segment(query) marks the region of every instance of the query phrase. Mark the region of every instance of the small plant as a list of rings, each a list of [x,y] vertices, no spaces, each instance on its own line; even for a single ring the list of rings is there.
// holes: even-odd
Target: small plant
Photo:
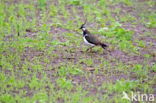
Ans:
[[[16,101],[12,95],[8,94],[5,94],[0,96],[0,101],[3,103],[16,103]]]
[[[76,5],[80,5],[80,0],[70,0],[70,4],[78,6]]]
[[[31,101],[33,102],[37,102],[46,103],[48,100],[48,96],[46,92],[47,91],[41,91],[38,93],[34,94],[34,96],[33,96]]]
[[[46,5],[47,0],[38,0],[39,6],[39,8],[43,9],[47,6]]]
[[[73,86],[70,80],[68,80],[65,78],[58,78],[60,79],[56,79],[58,80],[56,81],[58,86],[61,88],[72,89]]]
[[[77,67],[71,66],[61,66],[58,71],[59,76],[63,76],[72,75],[78,75],[83,73],[82,70],[78,69]]]
[[[140,64],[136,64],[135,66],[134,64],[133,71],[134,72],[137,74],[138,78],[146,78],[148,71],[147,72],[148,69],[149,68]]]
[[[152,69],[155,73],[156,71],[156,64],[152,64],[154,65],[151,67],[151,71]]]
[[[107,87],[110,91],[115,92],[123,93],[121,92],[125,91],[129,92],[136,89],[138,85],[138,82],[137,81],[123,80],[119,80],[114,84],[113,84],[108,87]]]

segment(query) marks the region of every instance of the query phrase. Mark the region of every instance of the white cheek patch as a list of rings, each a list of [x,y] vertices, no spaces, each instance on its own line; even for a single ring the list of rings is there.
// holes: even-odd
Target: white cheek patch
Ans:
[[[81,29],[84,31],[87,29],[83,28]]]

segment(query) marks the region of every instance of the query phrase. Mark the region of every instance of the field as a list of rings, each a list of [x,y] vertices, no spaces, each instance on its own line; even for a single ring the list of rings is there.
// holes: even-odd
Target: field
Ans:
[[[156,103],[156,100],[151,100],[150,94],[156,96],[156,0],[0,0],[0,103],[150,103]],[[109,45],[106,51],[99,47],[95,47],[90,51],[86,51],[89,47],[85,45],[82,36],[82,32],[79,28],[87,18],[86,28],[94,35],[98,36],[100,40]],[[131,95],[133,93],[137,94],[136,98],[132,100]],[[127,93],[131,100],[122,97]],[[140,98],[142,94],[147,94],[144,98]]]

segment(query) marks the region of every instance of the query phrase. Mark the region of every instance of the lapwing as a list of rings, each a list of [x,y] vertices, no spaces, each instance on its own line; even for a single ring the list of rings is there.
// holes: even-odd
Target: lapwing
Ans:
[[[104,49],[105,49],[109,46],[103,43],[94,35],[89,32],[85,27],[86,21],[85,22],[85,23],[81,25],[80,29],[83,31],[83,37],[84,41],[86,44],[91,46],[91,47],[87,49],[87,51],[91,49],[95,46],[100,46]]]

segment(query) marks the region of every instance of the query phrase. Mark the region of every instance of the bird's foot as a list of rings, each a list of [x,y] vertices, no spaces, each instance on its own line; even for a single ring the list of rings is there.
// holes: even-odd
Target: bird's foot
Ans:
[[[89,47],[86,51],[88,51],[86,52],[90,51],[90,49]]]

